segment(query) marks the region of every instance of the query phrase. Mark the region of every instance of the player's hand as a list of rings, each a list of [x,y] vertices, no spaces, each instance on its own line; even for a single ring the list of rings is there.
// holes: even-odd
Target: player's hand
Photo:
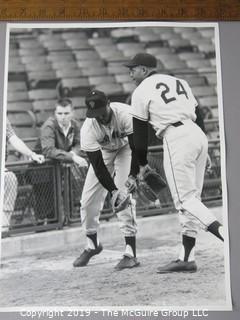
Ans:
[[[127,180],[125,184],[125,186],[126,186],[129,193],[132,193],[136,191],[137,187],[137,178],[130,175]]]
[[[45,162],[45,158],[44,156],[40,154],[36,154],[34,151],[31,155],[31,160],[32,160],[40,164],[44,163]]]
[[[74,162],[80,166],[81,167],[88,167],[88,162],[83,158],[75,154],[73,154],[73,158],[72,158]]]
[[[152,168],[147,164],[144,166],[140,166],[139,169],[139,173],[137,177],[139,181],[145,180],[143,178],[145,173],[148,171],[152,171]]]

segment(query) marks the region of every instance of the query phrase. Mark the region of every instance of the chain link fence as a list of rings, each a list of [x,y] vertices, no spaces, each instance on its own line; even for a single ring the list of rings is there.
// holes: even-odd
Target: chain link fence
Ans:
[[[7,164],[5,172],[5,186],[3,212],[2,225],[4,234],[10,234],[33,231],[40,231],[52,229],[58,229],[64,226],[81,222],[80,215],[80,201],[84,183],[87,172],[87,168],[79,167],[74,164],[61,164],[57,162],[48,162],[42,165],[25,162],[17,163]],[[210,171],[206,171],[202,199],[210,205],[220,205],[222,198],[221,174],[220,143],[218,139],[209,143],[209,152],[212,162],[212,167]],[[169,189],[165,188],[161,193],[158,200],[150,203],[136,196],[137,214],[143,216],[169,213],[174,211],[173,203]],[[154,168],[164,177],[163,162],[163,152],[161,146],[153,146],[149,148],[148,158],[150,166]],[[109,193],[106,198],[105,203],[100,218],[108,220],[113,216]]]

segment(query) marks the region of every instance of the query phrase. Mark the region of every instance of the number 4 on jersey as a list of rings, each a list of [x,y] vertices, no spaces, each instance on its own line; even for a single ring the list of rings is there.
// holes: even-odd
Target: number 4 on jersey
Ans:
[[[168,94],[170,90],[169,86],[167,84],[163,83],[159,83],[156,85],[156,89],[164,88],[162,92],[161,91],[161,96],[164,102],[167,104],[171,102],[176,100],[176,98],[174,97],[169,96]],[[176,93],[179,95],[185,95],[186,99],[190,99],[188,97],[188,95],[182,83],[178,80],[176,80]]]

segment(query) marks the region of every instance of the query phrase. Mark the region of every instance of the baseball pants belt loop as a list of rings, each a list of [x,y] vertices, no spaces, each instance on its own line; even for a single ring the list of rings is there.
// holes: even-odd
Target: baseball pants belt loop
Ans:
[[[180,121],[170,124],[175,127],[178,127],[184,124]]]

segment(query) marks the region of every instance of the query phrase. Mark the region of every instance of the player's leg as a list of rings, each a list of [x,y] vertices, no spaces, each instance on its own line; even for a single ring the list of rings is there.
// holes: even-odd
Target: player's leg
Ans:
[[[136,235],[137,231],[136,214],[136,204],[135,200],[131,197],[131,204],[126,209],[121,211],[117,214],[120,222],[120,229],[124,237],[125,241],[125,251],[122,259],[115,268],[118,270],[121,270],[125,268],[131,268],[140,265],[136,258]],[[126,191],[125,181],[126,182],[130,171],[131,159],[131,151],[128,145],[118,151],[114,162],[115,172],[115,183],[118,189]]]
[[[76,267],[81,267],[87,265],[91,257],[98,254],[102,251],[102,246],[98,239],[97,232],[99,226],[99,222],[100,212],[103,207],[107,192],[99,182],[93,170],[92,166],[90,166],[87,174],[82,193],[81,202],[81,210],[80,208],[82,226],[83,226],[86,236],[86,247],[82,254],[74,261],[73,265]],[[108,165],[108,170],[113,173],[113,166],[110,166],[111,161]]]
[[[165,139],[164,146],[164,166],[166,175],[172,196],[176,207],[180,212],[179,216],[182,228],[182,246],[178,261],[159,269],[160,272],[179,271],[183,271],[192,272],[196,271],[196,266],[194,260],[194,253],[197,231],[199,227],[206,229],[210,225],[217,219],[214,216],[203,203],[199,200],[199,192],[203,182],[206,159],[206,142],[204,139],[204,135],[197,126],[193,125],[191,128],[191,136],[186,125],[176,136],[171,135]],[[202,179],[197,187],[196,180]],[[199,166],[195,166],[198,162]]]

